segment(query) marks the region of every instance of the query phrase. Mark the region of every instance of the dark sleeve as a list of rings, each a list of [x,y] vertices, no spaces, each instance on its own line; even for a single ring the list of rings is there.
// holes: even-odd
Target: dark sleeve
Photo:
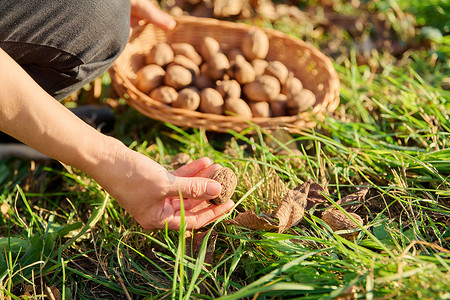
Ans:
[[[38,0],[34,1],[18,0],[13,1],[5,0],[0,0],[0,47],[4,50],[26,70],[40,86],[57,99],[62,99],[91,81],[107,70],[123,50],[128,40],[129,31],[130,5],[129,0],[58,0],[50,1]]]

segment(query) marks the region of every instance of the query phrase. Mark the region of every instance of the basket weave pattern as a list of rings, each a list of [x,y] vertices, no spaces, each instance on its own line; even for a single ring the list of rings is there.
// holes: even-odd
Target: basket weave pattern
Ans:
[[[150,24],[145,25],[135,29],[131,35],[128,45],[110,70],[113,85],[119,95],[125,98],[127,103],[148,117],[183,127],[204,128],[210,131],[225,132],[229,129],[236,131],[241,131],[251,125],[240,117],[219,115],[186,110],[172,107],[157,101],[137,89],[134,83],[137,71],[145,65],[144,57],[154,45],[162,42],[173,43],[185,42],[192,44],[197,50],[206,35],[215,38],[220,44],[222,49],[240,48],[241,41],[250,28],[248,25],[205,18],[183,17],[177,20],[177,27],[171,31],[164,31]],[[312,111],[304,112],[294,116],[285,116],[269,118],[252,118],[251,122],[263,128],[284,128],[289,131],[293,132],[314,126],[314,118],[322,118],[324,113],[334,111],[339,103],[339,80],[330,60],[317,49],[301,40],[292,38],[278,31],[263,28],[269,38],[270,44],[267,60],[279,60],[302,81],[304,87],[313,91],[317,99]]]

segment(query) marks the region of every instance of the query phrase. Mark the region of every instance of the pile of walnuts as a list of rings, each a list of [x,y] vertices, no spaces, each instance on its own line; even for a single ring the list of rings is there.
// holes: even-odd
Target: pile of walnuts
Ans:
[[[302,82],[280,61],[266,59],[269,49],[269,40],[264,31],[258,28],[250,29],[243,39],[240,48],[223,49],[217,40],[209,36],[204,38],[197,50],[189,43],[160,43],[154,46],[145,57],[145,66],[138,70],[136,80],[136,87],[155,100],[177,108],[221,115],[236,115],[246,119],[261,117],[267,118],[290,115],[294,115],[307,110],[315,104],[316,98],[313,92],[303,87]]]

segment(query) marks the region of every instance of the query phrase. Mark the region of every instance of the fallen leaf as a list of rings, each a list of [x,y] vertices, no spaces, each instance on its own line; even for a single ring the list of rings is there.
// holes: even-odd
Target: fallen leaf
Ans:
[[[204,240],[208,234],[209,230],[199,231],[195,232],[187,231],[186,234],[186,238],[185,243],[186,247],[185,254],[193,258],[197,258],[199,254]],[[213,256],[214,254],[216,241],[218,236],[217,232],[214,229],[210,234],[207,246],[205,258],[205,263],[212,265],[213,263]]]
[[[280,144],[282,144],[287,148],[294,152],[298,152],[298,145],[294,138],[287,130],[283,129],[276,129],[272,131],[271,130],[271,135],[266,135],[264,136],[264,140],[267,146],[272,150],[279,149],[279,152],[283,150],[278,148],[280,148]]]
[[[58,288],[54,285],[50,286],[46,286],[46,291],[44,292],[47,296],[49,299],[54,300],[61,300],[61,292],[57,289]]]
[[[315,182],[310,179],[306,182],[309,182],[310,186],[307,198],[307,201],[306,210],[308,210],[315,206],[315,205],[326,202],[327,200],[323,194],[321,193],[327,193],[325,189],[322,186]],[[295,190],[300,187],[300,186],[294,189]]]
[[[251,229],[256,230],[268,230],[277,229],[278,227],[279,226],[273,224],[269,219],[265,217],[261,217],[257,215],[252,211],[249,210],[242,213],[239,213],[234,219],[227,221],[227,223],[237,225]]]
[[[343,212],[339,210],[335,209],[331,209],[324,212],[321,219],[327,223],[333,231],[350,230],[356,230],[360,227]],[[360,231],[356,231],[352,232],[339,234],[343,237],[349,240],[355,239],[358,235]],[[364,223],[361,217],[353,212],[348,214],[353,217],[359,224],[359,225],[363,225]]]
[[[274,216],[279,220],[278,228],[278,232],[281,233],[293,226],[299,223],[303,217],[307,203],[307,196],[309,192],[311,181],[306,181],[301,185],[297,187],[293,190],[289,190],[283,199]]]
[[[44,299],[57,300],[61,300],[61,293],[58,288],[54,285],[48,286],[44,283],[44,289],[42,285],[38,284],[37,285],[33,284],[28,284],[24,286],[23,290],[23,294],[21,298],[26,299],[31,298],[35,299],[36,295],[41,295],[46,298]]]
[[[205,255],[203,267],[204,270],[210,270],[213,264],[214,258],[215,247],[218,235],[216,231],[212,229],[206,230],[193,232],[188,230],[185,234],[185,251],[186,255],[191,257],[197,259],[199,255],[204,241],[209,231],[212,230],[207,243],[206,253]],[[200,292],[203,294],[207,293],[209,287],[212,283],[208,278],[204,278],[199,286]],[[193,277],[193,269],[188,268],[187,272],[189,277]],[[200,276],[199,279],[200,279],[204,276]]]
[[[357,191],[342,198],[336,202],[338,204],[345,207],[343,207],[346,211],[350,212],[354,212],[359,204],[359,203],[363,201],[369,190],[368,186],[357,187]],[[348,203],[352,203],[351,205],[343,206]]]
[[[26,284],[23,288],[24,293],[23,296],[32,297],[32,294],[35,294],[35,286],[34,286],[30,284]]]

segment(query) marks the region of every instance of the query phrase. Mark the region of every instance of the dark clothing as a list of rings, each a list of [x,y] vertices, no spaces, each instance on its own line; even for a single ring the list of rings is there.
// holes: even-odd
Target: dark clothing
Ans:
[[[99,76],[109,68],[124,48],[128,40],[129,31],[130,5],[129,0],[54,0],[50,1],[38,0],[0,0],[0,47],[12,57],[40,86],[57,99],[64,98]]]

